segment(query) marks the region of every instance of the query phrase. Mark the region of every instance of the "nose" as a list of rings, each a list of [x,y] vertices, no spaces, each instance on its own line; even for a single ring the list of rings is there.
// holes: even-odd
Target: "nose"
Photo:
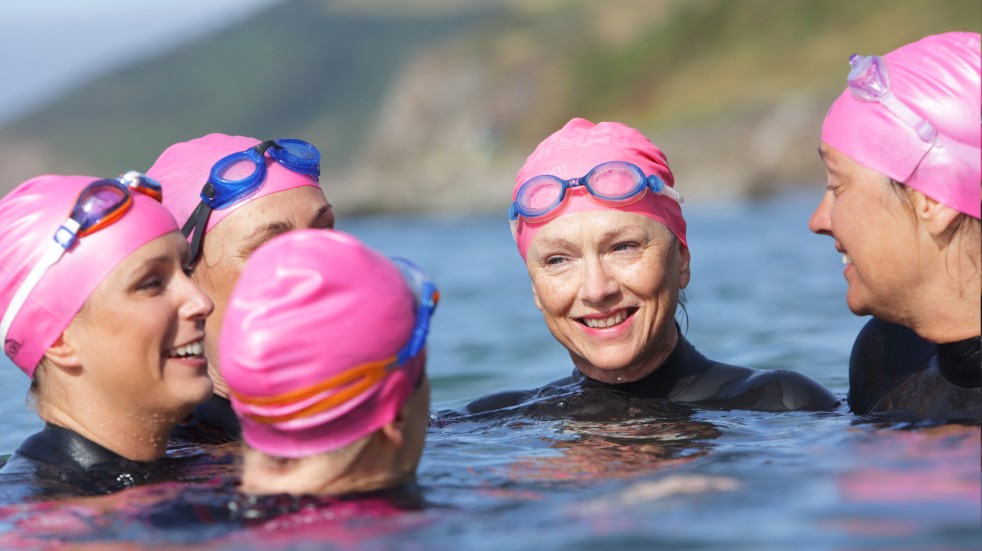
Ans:
[[[583,301],[592,304],[598,305],[604,302],[618,291],[618,283],[611,275],[608,268],[601,259],[595,258],[586,261],[584,264],[584,273],[583,280],[580,291],[580,296]]]
[[[189,276],[184,276],[184,290],[180,312],[182,318],[186,319],[203,321],[211,314],[214,309],[214,303]]]
[[[831,209],[832,193],[827,191],[809,219],[809,228],[813,233],[832,236],[831,219],[830,215]]]

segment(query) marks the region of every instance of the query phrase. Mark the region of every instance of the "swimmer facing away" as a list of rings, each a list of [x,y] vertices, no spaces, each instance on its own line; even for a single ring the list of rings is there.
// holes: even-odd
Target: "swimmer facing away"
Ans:
[[[822,128],[820,153],[827,170],[827,190],[809,222],[811,231],[833,237],[836,250],[843,254],[847,306],[856,314],[875,316],[857,336],[850,361],[849,405],[856,414],[918,420],[982,422],[980,339],[982,319],[982,226],[980,222],[980,166],[982,63],[979,34],[956,32],[929,36],[881,56],[852,55],[846,89],[830,107]]]
[[[279,236],[257,250],[248,261],[229,300],[221,335],[220,355],[232,405],[241,422],[244,445],[242,491],[253,494],[342,495],[397,487],[413,479],[423,448],[429,415],[430,386],[425,369],[425,341],[439,293],[420,269],[405,259],[388,259],[346,233],[300,230]]]
[[[703,356],[682,334],[675,320],[680,294],[690,280],[690,253],[686,239],[686,225],[681,208],[682,199],[664,153],[636,129],[614,122],[593,123],[577,117],[540,143],[517,174],[509,215],[512,232],[530,276],[535,302],[553,336],[568,350],[574,366],[572,375],[537,390],[498,393],[475,400],[467,406],[467,412],[478,413],[516,405],[547,392],[599,386],[637,395],[716,408],[772,411],[833,409],[840,403],[828,390],[802,374],[781,370],[766,371],[720,363]]]
[[[215,302],[215,311],[207,323],[205,351],[215,388],[213,397],[194,411],[194,416],[174,433],[175,439],[197,443],[223,443],[240,439],[238,421],[229,404],[227,387],[219,359],[218,336],[230,294],[249,256],[263,243],[286,231],[305,228],[332,229],[335,221],[332,208],[320,186],[320,154],[315,146],[305,141],[291,138],[262,141],[255,138],[215,133],[169,146],[146,172],[168,189],[163,204],[175,217],[190,245],[191,276]]]
[[[204,324],[214,304],[185,273],[188,247],[173,217],[161,204],[161,185],[140,173],[130,172],[116,179],[47,175],[25,181],[0,200],[0,339],[10,360],[32,379],[30,392],[45,429],[24,441],[0,472],[0,497],[3,501],[106,494],[139,484],[172,478],[181,460],[164,460],[168,437],[177,424],[213,393],[203,352]]]

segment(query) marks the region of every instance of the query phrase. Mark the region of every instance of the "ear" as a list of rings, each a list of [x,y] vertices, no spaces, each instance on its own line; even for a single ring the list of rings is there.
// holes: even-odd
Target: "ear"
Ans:
[[[47,350],[43,357],[48,360],[50,364],[60,369],[68,371],[76,371],[82,369],[82,362],[67,328]]]
[[[683,289],[686,288],[690,280],[691,275],[690,268],[690,252],[687,246],[680,241],[678,242],[679,252],[679,289]]]
[[[394,420],[382,426],[380,430],[383,436],[396,447],[401,447],[405,441],[405,434],[406,420],[409,414],[409,400],[401,407]]]
[[[916,190],[912,190],[910,195],[911,201],[914,207],[914,213],[918,220],[928,231],[935,238],[939,237],[947,233],[952,224],[958,217],[960,213],[956,210],[933,199]]]

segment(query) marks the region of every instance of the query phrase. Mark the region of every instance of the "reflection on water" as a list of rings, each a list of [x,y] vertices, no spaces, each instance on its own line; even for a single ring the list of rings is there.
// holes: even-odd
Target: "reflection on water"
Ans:
[[[428,270],[441,289],[442,301],[433,322],[428,368],[434,387],[434,414],[413,500],[371,495],[364,503],[307,499],[252,503],[234,491],[236,446],[206,449],[216,457],[191,484],[172,483],[132,489],[107,497],[0,506],[0,548],[39,547],[38,540],[88,542],[101,549],[107,541],[217,549],[323,548],[518,549],[676,548],[727,549],[977,549],[980,525],[980,437],[978,427],[859,424],[845,406],[828,413],[718,411],[629,397],[601,388],[580,394],[547,396],[506,412],[466,416],[458,408],[473,398],[501,390],[535,388],[570,373],[570,359],[548,333],[532,301],[528,280],[502,217],[484,219],[409,218],[341,220],[339,225],[389,254],[407,256]],[[688,338],[710,357],[732,363],[803,372],[844,396],[849,348],[863,320],[847,313],[839,259],[829,240],[808,234],[805,222],[816,198],[785,197],[764,203],[705,207],[686,205],[692,255]],[[24,406],[27,379],[8,364],[0,367],[0,412],[4,417],[0,453],[8,453],[40,424]],[[273,519],[268,510],[287,513]]]

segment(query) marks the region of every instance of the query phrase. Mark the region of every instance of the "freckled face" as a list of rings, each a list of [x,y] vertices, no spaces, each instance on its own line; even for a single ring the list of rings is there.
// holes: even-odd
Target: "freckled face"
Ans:
[[[212,385],[203,356],[204,322],[213,309],[213,303],[185,273],[187,243],[181,234],[175,231],[151,241],[135,251],[114,268],[93,293],[64,333],[64,338],[71,343],[95,392],[104,393],[102,401],[125,415],[160,417],[178,422],[212,394]]]
[[[931,272],[930,267],[922,266],[918,248],[919,237],[910,208],[892,187],[887,177],[860,164],[824,142],[820,149],[827,173],[827,187],[822,199],[809,221],[811,232],[834,237],[836,250],[843,254],[844,276],[848,284],[847,305],[857,315],[873,314],[895,322],[902,319],[908,294]]]
[[[689,281],[689,253],[664,225],[641,215],[612,210],[568,214],[551,221],[538,231],[529,248],[527,264],[537,305],[554,337],[568,349],[575,365],[584,374],[593,379],[612,383],[636,381],[657,369],[677,344],[677,334],[674,321],[679,292]]]
[[[334,228],[335,219],[331,206],[320,189],[312,186],[303,186],[268,195],[248,202],[226,217],[206,234],[203,244],[201,257],[195,265],[192,276],[215,303],[215,312],[208,320],[206,328],[205,351],[210,371],[218,392],[224,395],[227,385],[220,373],[219,358],[219,337],[225,309],[234,286],[238,280],[246,261],[257,248],[277,235],[296,229],[322,228],[330,229]]]

